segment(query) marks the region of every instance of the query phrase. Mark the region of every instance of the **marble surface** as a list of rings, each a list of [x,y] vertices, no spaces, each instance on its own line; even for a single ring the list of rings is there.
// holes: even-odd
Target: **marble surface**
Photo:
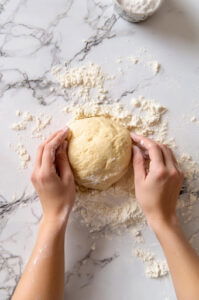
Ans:
[[[118,17],[114,10],[112,1],[108,0],[0,0],[0,117],[1,125],[0,172],[1,176],[0,187],[0,299],[4,300],[9,299],[30,254],[41,215],[39,202],[30,183],[30,177],[35,151],[40,141],[39,139],[30,139],[28,132],[19,135],[10,128],[13,122],[17,121],[16,110],[38,113],[53,114],[53,122],[45,132],[46,136],[51,132],[65,125],[67,117],[59,112],[68,100],[62,95],[50,89],[56,85],[50,71],[55,64],[77,65],[91,61],[100,64],[108,72],[116,72],[119,67],[115,62],[117,58],[135,55],[143,48],[162,64],[161,73],[155,76],[143,66],[128,70],[120,81],[112,87],[112,95],[128,105],[128,101],[134,96],[142,95],[153,98],[169,108],[169,129],[181,150],[190,153],[195,160],[199,161],[199,125],[187,121],[194,115],[199,117],[199,22],[198,14],[199,2],[194,0],[166,0],[157,14],[142,24],[131,24]],[[65,299],[70,300],[132,300],[176,300],[170,277],[154,280],[145,278],[143,264],[136,258],[132,256],[132,250],[136,243],[131,232],[107,239],[99,238],[95,240],[96,250],[92,249],[93,239],[86,228],[75,219],[71,218],[66,241],[66,274]],[[32,157],[27,169],[20,169],[17,155],[12,147],[21,140]],[[146,243],[144,247],[154,251],[158,257],[163,257],[159,244],[150,230],[146,228],[143,233]],[[183,226],[188,237],[199,230],[197,218]],[[199,246],[196,238],[194,247]]]

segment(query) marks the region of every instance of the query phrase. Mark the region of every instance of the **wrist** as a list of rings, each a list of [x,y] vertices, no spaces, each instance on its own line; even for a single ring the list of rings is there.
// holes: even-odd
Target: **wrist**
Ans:
[[[41,224],[46,227],[52,227],[56,229],[61,229],[66,227],[67,225],[70,213],[71,210],[67,210],[57,213],[58,212],[49,213],[44,213],[41,222]]]
[[[151,217],[147,217],[147,222],[150,227],[156,234],[159,233],[160,233],[166,228],[173,230],[175,228],[179,227],[178,219],[176,215],[175,214],[169,217],[165,218],[164,216]]]

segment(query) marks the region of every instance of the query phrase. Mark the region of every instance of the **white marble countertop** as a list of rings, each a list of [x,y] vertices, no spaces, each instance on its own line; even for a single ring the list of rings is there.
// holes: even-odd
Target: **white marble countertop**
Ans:
[[[187,122],[193,116],[199,117],[199,20],[198,16],[199,2],[194,0],[166,0],[157,14],[144,23],[138,24],[131,24],[118,17],[113,8],[112,0],[107,0],[1,0],[0,5],[0,115],[1,127],[0,172],[1,176],[0,185],[0,300],[9,299],[21,273],[32,247],[41,213],[39,202],[33,191],[29,179],[32,167],[32,158],[27,169],[20,169],[17,155],[12,147],[22,139],[20,135],[10,129],[12,123],[17,121],[16,110],[50,114],[54,115],[53,121],[45,134],[64,126],[67,117],[58,113],[65,103],[65,98],[48,89],[54,84],[50,71],[53,65],[66,63],[77,65],[91,61],[100,64],[108,72],[117,71],[119,66],[115,64],[116,58],[134,55],[144,48],[149,55],[162,64],[159,76],[153,76],[143,65],[132,71],[112,89],[113,96],[117,98],[126,91],[133,91],[121,99],[126,104],[135,94],[153,98],[169,108],[169,129],[181,150],[190,153],[195,160],[199,161],[199,124]],[[128,232],[121,236],[114,236],[110,239],[99,238],[95,241],[97,249],[91,250],[93,240],[86,228],[71,217],[66,246],[66,300],[149,300],[176,300],[170,277],[154,280],[145,277],[143,263],[131,255],[135,243],[132,234]],[[145,247],[156,253],[158,257],[163,257],[159,244],[147,227],[143,234],[146,242]],[[40,139],[30,139],[28,133],[24,133],[23,141],[33,159]],[[188,237],[199,229],[197,222],[191,222],[183,226]],[[196,240],[194,247],[199,246]]]

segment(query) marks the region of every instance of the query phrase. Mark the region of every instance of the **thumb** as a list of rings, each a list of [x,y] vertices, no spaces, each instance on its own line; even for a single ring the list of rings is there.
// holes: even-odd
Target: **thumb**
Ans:
[[[144,179],[146,175],[145,167],[145,163],[143,155],[141,151],[138,147],[134,145],[133,148],[133,165],[135,181]]]
[[[58,149],[56,153],[56,167],[58,171],[61,178],[62,179],[67,175],[69,171],[71,171],[69,162],[67,152],[68,141],[67,143],[66,139]]]

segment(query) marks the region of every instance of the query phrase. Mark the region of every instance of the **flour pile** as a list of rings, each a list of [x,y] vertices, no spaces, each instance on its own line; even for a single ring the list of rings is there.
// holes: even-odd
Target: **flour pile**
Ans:
[[[59,84],[57,91],[64,91],[68,101],[66,105],[61,110],[73,119],[79,119],[96,116],[105,116],[119,122],[129,130],[145,136],[149,136],[161,143],[165,143],[174,149],[176,146],[174,139],[168,137],[168,131],[167,108],[161,105],[152,99],[148,99],[142,96],[131,99],[127,107],[110,97],[110,92],[107,86],[107,81],[113,81],[117,76],[104,73],[101,67],[94,63],[89,63],[78,67],[68,68],[64,66],[54,66],[52,72]],[[145,225],[145,220],[135,198],[135,193],[133,183],[133,172],[131,168],[121,180],[106,191],[99,191],[84,189],[77,187],[77,201],[74,209],[77,213],[78,217],[81,216],[81,221],[88,227],[91,232],[120,232],[121,230],[137,224],[141,226]],[[180,200],[178,204],[178,211],[183,218],[183,222],[188,224],[192,219],[192,214],[194,206],[198,199],[198,186],[199,170],[198,165],[189,155],[178,152],[178,159],[180,166],[185,174],[185,186],[180,196]],[[30,130],[32,138],[44,139],[43,130],[53,122],[53,116],[42,114],[36,115],[29,112],[22,112],[18,110],[15,115],[20,119],[11,126],[12,130],[19,132]],[[19,156],[22,167],[27,167],[31,158],[28,152],[26,145],[20,142],[14,149]]]
[[[118,2],[122,5],[127,12],[132,13],[149,13],[155,11],[156,9],[160,4],[161,0],[119,0]]]
[[[155,254],[154,255],[151,251],[140,248],[135,248],[132,254],[140,259],[141,259],[144,264],[146,277],[153,278],[158,278],[163,277],[168,275],[169,271],[168,266],[165,260],[156,259]]]
[[[99,65],[91,63],[90,64],[66,70],[64,66],[54,67],[53,73],[60,84],[61,89],[67,89],[67,92],[71,94],[71,99],[63,109],[63,113],[72,114],[72,119],[79,119],[96,116],[105,116],[116,120],[130,130],[142,135],[151,137],[161,143],[165,143],[174,148],[176,147],[174,139],[168,137],[168,122],[165,117],[167,112],[167,108],[159,104],[152,99],[147,99],[143,96],[132,99],[130,108],[126,109],[121,103],[117,103],[109,97],[109,91],[104,86],[107,79],[112,80],[116,77],[105,74]],[[91,232],[109,231],[120,232],[121,228],[127,228],[132,225],[145,223],[144,218],[135,198],[133,183],[132,169],[117,183],[106,191],[102,192],[78,188],[76,205],[74,210],[81,216],[82,220],[89,228]],[[183,154],[178,159],[183,170],[187,178],[187,183],[189,188],[198,171],[198,166],[193,162],[191,158],[187,159],[187,155]],[[153,62],[155,76],[159,70],[160,66],[158,62]],[[183,206],[183,198],[186,194],[182,194],[179,206]],[[187,211],[191,212],[191,208]],[[189,191],[191,194],[191,187]],[[78,100],[81,95],[82,97]]]
[[[62,91],[67,105],[61,108],[60,114],[67,114],[73,120],[96,116],[103,116],[115,120],[123,125],[130,131],[146,136],[150,137],[161,143],[167,144],[172,148],[177,150],[177,157],[179,164],[185,175],[185,184],[179,198],[178,207],[178,211],[183,223],[190,223],[194,218],[194,208],[198,201],[199,195],[198,189],[199,183],[199,168],[197,163],[193,161],[191,157],[185,153],[180,153],[176,146],[174,139],[168,136],[168,131],[167,108],[161,105],[152,99],[148,99],[143,96],[139,96],[134,98],[129,101],[127,106],[122,105],[120,100],[113,100],[110,95],[110,91],[107,87],[107,83],[114,80],[117,76],[113,75],[105,74],[100,66],[94,63],[71,68],[67,68],[64,66],[54,66],[52,72],[59,84],[56,88],[58,94]],[[115,184],[105,191],[100,191],[77,187],[77,195],[74,209],[75,215],[81,222],[87,226],[90,232],[99,236],[99,234],[105,235],[110,233],[119,234],[123,231],[133,227],[141,230],[145,224],[145,219],[136,201],[133,180],[133,172],[131,166],[127,173]],[[53,116],[42,114],[36,115],[30,112],[22,112],[18,110],[16,114],[19,121],[12,124],[11,129],[15,131],[17,135],[22,132],[29,130],[31,138],[37,138],[41,140],[44,138],[43,131],[46,127],[50,126],[53,120]],[[148,277],[153,278],[164,276],[168,274],[168,269],[166,263],[151,256],[141,250],[137,250],[134,254],[144,262],[146,268],[145,272]],[[31,158],[27,151],[26,139],[20,136],[20,142],[14,149],[18,155],[22,166],[26,168]],[[161,65],[155,61],[151,61],[150,65],[154,76],[158,74]],[[141,60],[137,58],[128,57],[129,63],[138,64]],[[189,241],[193,244],[197,233],[193,233]],[[142,241],[142,235],[137,240]]]
[[[85,95],[83,104],[81,100],[77,103],[76,97],[71,99],[71,101],[63,108],[63,112],[72,114],[73,119],[79,119],[97,116],[104,116],[116,120],[129,129],[146,136],[151,135],[155,135],[156,139],[161,142],[167,138],[167,129],[168,125],[166,120],[163,120],[163,115],[166,113],[167,109],[151,99],[147,99],[142,96],[131,100],[131,109],[126,109],[122,104],[116,103],[109,98],[105,103],[101,104],[101,97],[102,91],[108,93],[104,86],[105,82],[104,78],[114,78],[103,73],[100,67],[94,64],[88,64],[87,66],[65,70],[60,68],[52,70],[58,80],[62,89],[67,88],[68,94],[71,90],[72,95],[79,97],[79,93]],[[133,172],[131,168],[129,171],[121,180],[106,191],[96,191],[77,187],[77,195],[76,204],[74,209],[81,217],[82,221],[90,230],[90,232],[119,232],[124,229],[136,224],[144,224],[145,221],[141,211],[136,201],[133,183]],[[171,144],[171,140],[167,139],[167,143]],[[86,80],[81,79],[86,75]]]

